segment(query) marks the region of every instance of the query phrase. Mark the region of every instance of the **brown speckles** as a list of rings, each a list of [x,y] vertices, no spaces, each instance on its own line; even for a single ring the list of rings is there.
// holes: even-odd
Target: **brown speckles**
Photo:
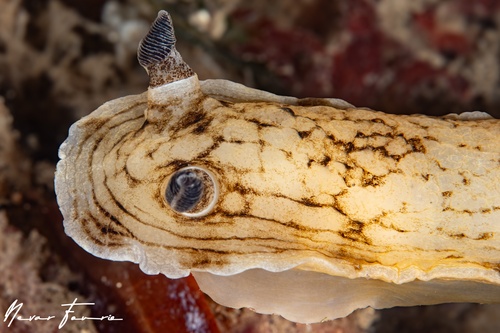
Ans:
[[[108,239],[112,238],[111,237],[111,235],[115,236],[124,236],[120,234],[120,233],[113,229],[108,226],[102,226],[100,230],[100,231],[104,236],[105,234]]]
[[[407,140],[408,144],[410,144],[411,147],[413,152],[417,153],[421,153],[425,154],[426,153],[426,149],[421,139],[417,138],[412,138]]]
[[[357,131],[355,137],[358,138],[366,138],[369,137],[365,134],[359,131]]]
[[[429,126],[421,123],[420,119],[409,119],[408,122],[414,125],[418,128],[425,129],[425,130],[429,129]]]
[[[345,151],[347,153],[351,153],[355,148],[353,143],[352,142],[348,142],[343,145],[344,152]]]
[[[468,176],[466,175],[469,173],[465,172],[461,171],[460,173],[459,171],[459,175],[463,177],[462,182],[463,185],[465,186],[469,186],[471,183],[471,178]]]
[[[230,191],[234,191],[244,196],[250,194],[257,194],[253,190],[248,188],[239,183],[235,183],[232,187],[229,188]]]
[[[218,136],[214,137],[214,143],[209,147],[203,151],[199,153],[196,157],[196,159],[201,160],[205,158],[213,151],[218,147],[219,147],[222,142],[224,141],[222,136]],[[238,142],[232,142],[238,144],[240,143]]]
[[[453,192],[451,191],[445,191],[441,193],[442,196],[446,198],[448,198],[452,196]]]
[[[463,259],[463,256],[459,255],[449,255],[445,258],[447,259],[451,259],[454,260],[459,259]]]
[[[319,163],[324,166],[327,166],[330,161],[331,161],[331,157],[325,155],[321,161]]]
[[[371,122],[375,123],[379,123],[385,125],[386,125],[386,123],[383,119],[379,118],[374,118],[370,120]]]
[[[127,184],[132,188],[134,188],[141,184],[141,180],[131,175],[131,174],[128,169],[128,165],[126,163],[124,167],[122,170],[121,170],[126,178]]]
[[[327,134],[327,139],[334,144],[337,143],[338,140],[337,140],[333,134]]]
[[[401,208],[399,210],[400,213],[407,213],[408,211],[408,203],[404,201],[402,201],[401,206]]]
[[[343,206],[337,201],[336,201],[333,203],[332,208],[333,208],[339,213],[345,217],[349,217],[347,213],[344,210]],[[340,198],[345,192],[342,192],[335,196],[336,198]]]
[[[304,205],[310,207],[323,207],[324,205],[319,204],[312,199],[310,198],[302,198],[299,202]]]
[[[259,129],[266,127],[274,127],[274,125],[269,123],[265,123],[257,119],[248,119],[248,121],[257,125]]]
[[[397,231],[399,233],[407,233],[408,231],[395,226],[396,225],[391,224],[391,229]]]
[[[290,115],[294,117],[296,116],[294,112],[291,108],[287,107],[283,107],[280,109],[286,112]]]
[[[450,234],[448,235],[450,238],[457,239],[463,239],[467,238],[476,241],[485,241],[491,239],[493,236],[493,232],[483,232],[485,233],[481,233],[476,237],[470,237],[463,233]]]
[[[166,201],[166,197],[165,188],[162,186],[157,186],[155,195],[153,198],[153,199],[157,204],[158,206],[163,208],[164,209],[170,209]],[[159,183],[164,183],[167,177],[166,175],[164,180]],[[174,172],[178,170],[173,170]]]
[[[188,161],[176,159],[171,161],[166,165],[161,167],[162,168],[170,169],[171,170],[175,171],[179,169],[183,168],[189,165]]]
[[[286,158],[288,160],[292,161],[293,159],[293,153],[287,150],[281,149],[280,150]]]
[[[219,103],[224,107],[231,108],[234,104],[234,103],[227,101],[222,100],[218,100]]]
[[[379,185],[383,183],[383,176],[376,176],[368,172],[364,172],[361,181],[361,185],[364,186],[370,186],[374,187]]]
[[[487,240],[493,237],[493,232],[484,232],[486,233],[482,233],[476,238],[474,239],[476,240]]]
[[[391,158],[397,162],[398,162],[405,156],[399,155],[390,155]]]
[[[109,119],[107,118],[102,117],[96,118],[98,117],[95,117],[91,118],[86,118],[84,124],[81,124],[88,128],[89,134],[93,133],[92,132],[92,130],[97,130],[100,128],[101,128],[106,125],[109,121]]]
[[[148,67],[148,72],[150,80],[149,85],[151,87],[156,87],[161,86],[165,84],[183,79],[193,76],[195,74],[189,66],[181,60],[179,63],[178,58],[169,57],[164,61],[157,64],[153,64]]]
[[[481,208],[477,210],[465,209],[456,209],[452,207],[448,206],[445,207],[441,210],[443,211],[454,212],[458,214],[461,214],[471,216],[471,217],[477,214],[484,214],[489,212],[492,210],[489,208]]]
[[[370,239],[367,238],[363,233],[364,223],[359,221],[350,221],[344,229],[339,231],[339,235],[343,238],[353,242],[359,242],[368,245],[372,244],[371,243]]]
[[[210,119],[206,119],[206,113],[200,110],[201,111],[192,112],[188,113],[185,115],[179,120],[177,130],[180,130],[188,127],[194,125],[196,126],[193,132],[203,133],[203,132],[210,121]]]
[[[323,166],[327,166],[330,162],[332,160],[330,156],[326,156],[325,154],[322,159],[317,161],[313,159],[309,159],[307,163],[307,167],[309,168],[314,163],[318,163],[318,164]]]
[[[441,171],[447,171],[448,169],[442,166],[440,162],[438,160],[434,160],[434,161],[438,167]]]
[[[209,118],[203,118],[196,122],[195,121],[196,126],[193,130],[193,133],[196,134],[201,134],[205,133],[211,121],[211,119]]]
[[[294,229],[298,231],[304,232],[309,232],[309,233],[313,232],[313,229],[306,227],[301,224],[296,222],[297,221],[289,221],[282,224],[286,226],[286,227]]]
[[[308,137],[312,134],[311,133],[310,131],[299,131],[297,132],[300,138],[303,139]]]
[[[216,253],[210,256],[205,256],[204,258],[194,259],[187,267],[198,269],[210,268],[212,269],[215,267],[223,267],[228,264],[228,260],[226,258],[228,253],[221,252],[219,257]]]

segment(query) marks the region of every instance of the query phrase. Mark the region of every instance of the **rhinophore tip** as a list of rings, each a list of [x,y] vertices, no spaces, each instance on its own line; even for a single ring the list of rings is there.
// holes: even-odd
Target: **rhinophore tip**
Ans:
[[[148,34],[140,42],[138,50],[138,60],[141,66],[147,69],[150,66],[161,62],[167,58],[175,46],[176,39],[175,38],[174,31],[170,15],[166,11],[162,10],[158,14],[157,18],[152,25]]]
[[[158,14],[148,33],[139,44],[138,53],[138,60],[141,66],[145,68],[150,77],[150,87],[154,87],[159,86],[183,79],[195,75],[191,69],[182,59],[182,58],[175,48],[176,41],[172,21],[170,16],[167,11],[162,10]]]

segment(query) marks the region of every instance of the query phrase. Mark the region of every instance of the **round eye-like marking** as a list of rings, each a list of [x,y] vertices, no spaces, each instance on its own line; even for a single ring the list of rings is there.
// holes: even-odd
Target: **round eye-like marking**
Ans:
[[[165,198],[169,206],[176,212],[189,217],[199,217],[209,214],[214,207],[217,201],[219,194],[218,184],[213,174],[209,171],[201,167],[194,166],[190,166],[181,169],[172,174],[168,181],[165,192]]]

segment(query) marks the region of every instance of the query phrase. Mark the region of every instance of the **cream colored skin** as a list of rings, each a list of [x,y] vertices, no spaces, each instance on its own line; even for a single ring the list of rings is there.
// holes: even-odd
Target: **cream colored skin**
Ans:
[[[72,126],[68,138],[61,147],[56,176],[56,191],[67,234],[89,252],[104,259],[136,261],[147,274],[162,273],[171,278],[183,277],[192,272],[203,290],[223,305],[252,308],[261,313],[277,313],[291,320],[308,323],[345,316],[356,309],[370,306],[377,308],[461,301],[487,303],[500,302],[500,121],[479,113],[439,118],[396,115],[356,108],[343,101],[332,99],[301,100],[278,96],[222,80],[198,81],[196,74],[167,84],[153,86],[144,94],[121,98],[107,103]],[[203,217],[193,218],[174,212],[166,202],[164,192],[170,174],[189,165],[205,168],[215,176],[219,186],[219,198],[213,210]]]

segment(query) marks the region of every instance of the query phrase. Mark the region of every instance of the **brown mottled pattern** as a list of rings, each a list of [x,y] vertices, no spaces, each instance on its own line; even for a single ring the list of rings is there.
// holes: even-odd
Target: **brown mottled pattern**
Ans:
[[[156,87],[172,82],[185,78],[192,76],[194,73],[190,67],[183,61],[181,56],[175,48],[173,48],[169,57],[164,61],[157,64],[153,64],[147,68],[150,79],[149,83],[150,87]]]
[[[140,262],[143,270],[152,273],[160,271],[171,277],[184,276],[192,269],[230,274],[254,267],[280,271],[300,264],[325,273],[343,270],[348,277],[369,276],[397,282],[422,276],[460,278],[460,269],[474,269],[481,273],[481,278],[499,284],[500,231],[500,120],[465,121],[417,116],[390,115],[363,109],[340,110],[327,106],[303,106],[266,103],[222,103],[208,96],[196,101],[196,108],[179,117],[166,117],[170,121],[149,123],[145,118],[146,93],[109,102],[71,127],[68,141],[61,147],[61,161],[58,165],[56,187],[67,233],[88,251],[105,258]],[[220,199],[213,212],[205,217],[192,219],[173,212],[165,202],[163,190],[168,177],[177,170],[188,165],[206,167],[215,174],[221,187]]]

